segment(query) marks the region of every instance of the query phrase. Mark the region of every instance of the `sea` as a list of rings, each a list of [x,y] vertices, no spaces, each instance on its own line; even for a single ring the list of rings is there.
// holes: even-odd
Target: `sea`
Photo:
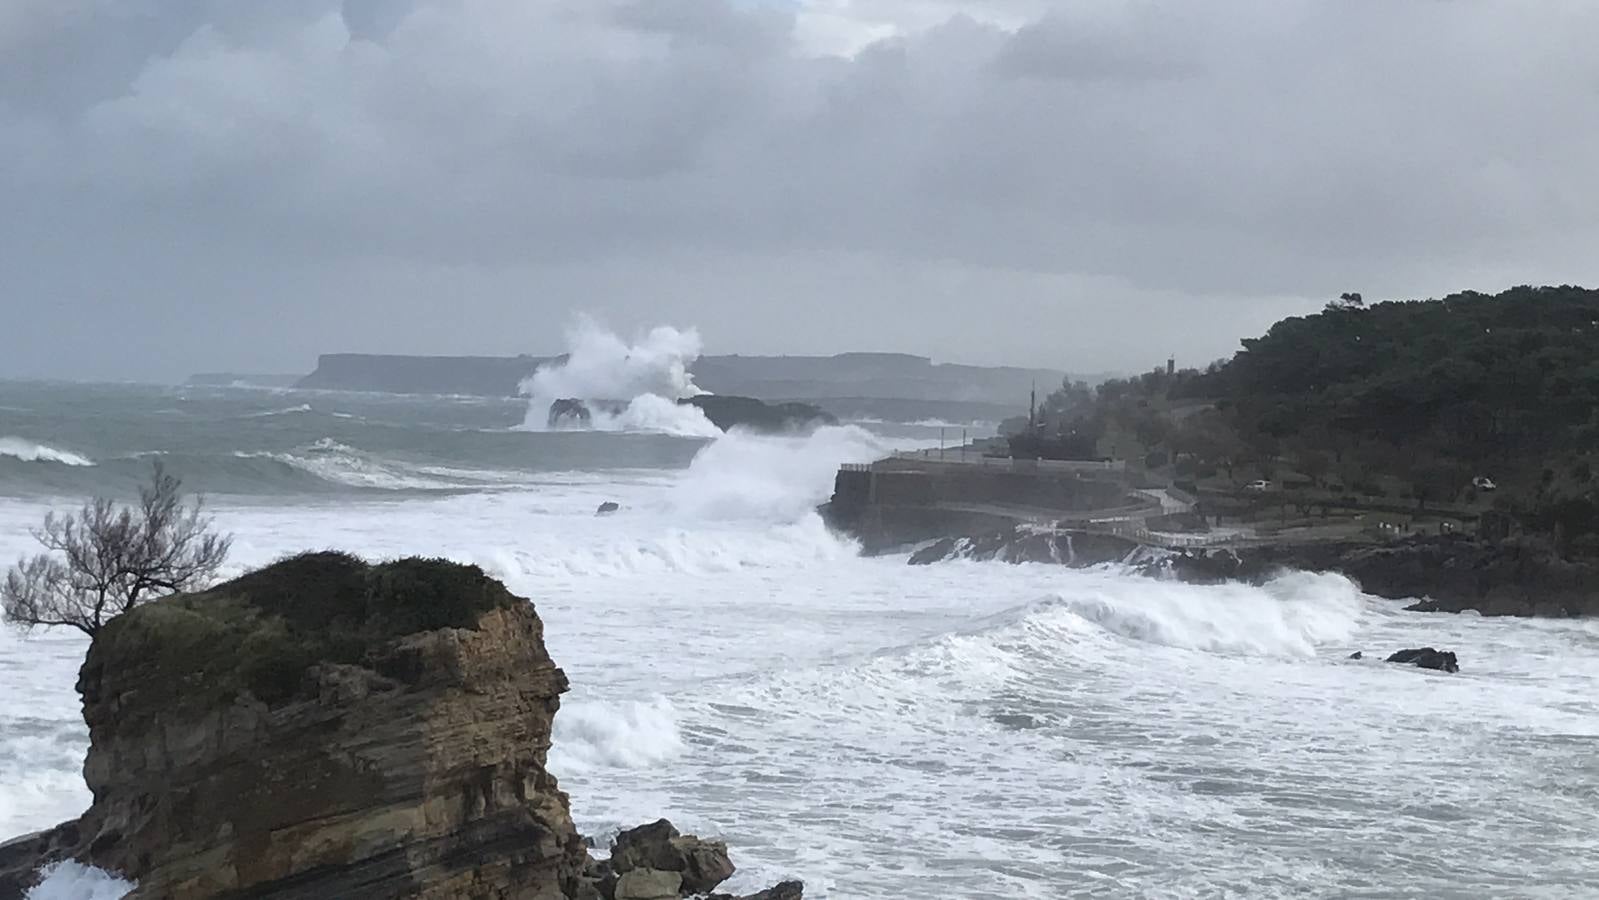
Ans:
[[[29,528],[92,495],[130,496],[156,459],[198,493],[234,543],[224,577],[302,550],[337,548],[369,557],[441,556],[481,566],[537,606],[552,655],[570,676],[549,758],[582,830],[602,841],[620,828],[666,816],[684,831],[727,841],[739,870],[727,888],[746,892],[798,877],[811,898],[1332,897],[1599,897],[1599,623],[1413,614],[1337,575],[1287,572],[1265,585],[1191,586],[1119,570],[962,561],[912,568],[907,551],[869,558],[817,517],[839,464],[932,445],[975,422],[848,423],[794,436],[722,435],[643,392],[625,414],[582,431],[545,431],[539,401],[212,387],[0,382],[0,564],[35,550]],[[73,686],[87,640],[72,631],[0,629],[0,840],[78,816],[91,801],[80,774],[88,739]],[[34,893],[36,900],[118,897],[129,886],[106,873],[65,865]],[[1390,651],[1422,645],[1457,651],[1462,670],[1453,676],[1380,662]]]

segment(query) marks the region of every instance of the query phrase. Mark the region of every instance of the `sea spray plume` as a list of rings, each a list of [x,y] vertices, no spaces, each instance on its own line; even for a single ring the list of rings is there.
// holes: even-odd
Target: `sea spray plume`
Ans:
[[[838,467],[845,463],[863,463],[882,457],[889,450],[879,438],[857,426],[827,426],[804,436],[763,436],[735,430],[699,451],[675,488],[672,502],[679,512],[706,519],[755,519],[791,523],[813,512],[830,495]]]
[[[591,426],[598,430],[644,430],[696,436],[715,436],[719,433],[698,409],[679,406],[676,401],[704,393],[693,382],[687,368],[699,357],[702,344],[697,330],[657,326],[631,344],[587,316],[579,318],[567,332],[567,357],[561,362],[543,366],[519,386],[522,393],[530,398],[523,429],[545,430],[551,403],[565,398],[626,404],[621,413],[593,407]]]

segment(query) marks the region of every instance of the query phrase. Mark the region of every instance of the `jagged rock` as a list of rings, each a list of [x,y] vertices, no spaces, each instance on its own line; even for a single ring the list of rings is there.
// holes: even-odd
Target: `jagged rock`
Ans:
[[[32,850],[33,860],[8,860],[15,869],[69,856],[138,881],[135,897],[177,900],[232,896],[297,900],[301,898],[462,898],[546,900],[594,896],[583,876],[588,856],[570,818],[568,800],[545,767],[552,720],[568,681],[546,652],[534,607],[473,567],[416,559],[371,566],[344,554],[320,553],[289,559],[203,593],[163,599],[115,618],[94,638],[77,682],[92,740],[83,772],[95,799],[82,818]]]
[[[1387,662],[1409,664],[1422,668],[1453,673],[1459,670],[1456,654],[1450,651],[1440,651],[1429,647],[1397,651],[1386,659]]]
[[[620,875],[614,889],[614,900],[678,900],[687,894],[683,886],[683,878],[680,872],[666,871],[650,868],[635,868]]]
[[[613,501],[606,501],[599,505],[595,515],[607,515],[616,512],[620,509],[620,505]]]
[[[640,870],[652,870],[680,874],[682,892],[686,895],[707,893],[731,876],[735,870],[724,843],[704,840],[690,835],[682,835],[668,820],[662,820],[619,833],[612,848],[610,865],[625,883],[630,873]],[[619,881],[618,900],[624,900]]]

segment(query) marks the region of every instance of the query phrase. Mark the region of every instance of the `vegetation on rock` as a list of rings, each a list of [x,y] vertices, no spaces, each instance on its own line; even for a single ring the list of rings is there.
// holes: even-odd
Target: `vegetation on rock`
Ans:
[[[102,666],[138,679],[179,688],[173,702],[207,704],[220,695],[246,691],[271,706],[301,695],[307,669],[319,663],[370,665],[372,652],[406,635],[443,628],[472,628],[483,613],[522,602],[479,568],[441,560],[410,558],[374,565],[342,552],[317,552],[288,558],[201,593],[172,597],[144,609],[139,616],[111,622],[104,639],[92,646],[87,666]]]
[[[1599,433],[1599,291],[1575,287],[1517,287],[1495,295],[1465,292],[1438,299],[1373,303],[1349,293],[1317,314],[1283,319],[1227,360],[1202,369],[1159,370],[1097,386],[1069,382],[1045,399],[1039,415],[1045,432],[1085,435],[1100,452],[1171,470],[1181,482],[1225,475],[1230,481],[1261,478],[1377,500],[1389,497],[1423,510],[1431,504],[1468,501],[1495,506],[1528,531],[1546,535],[1566,554],[1599,554],[1599,482],[1594,481]],[[1484,496],[1482,478],[1492,481],[1492,496]]]
[[[156,597],[200,586],[213,577],[229,552],[232,538],[215,532],[199,498],[187,504],[181,491],[181,481],[155,462],[149,484],[140,488],[138,505],[120,505],[108,498],[92,498],[77,512],[59,516],[49,513],[34,536],[47,552],[24,559],[8,571],[0,589],[0,608],[6,621],[22,626],[71,626],[93,637],[108,621]]]

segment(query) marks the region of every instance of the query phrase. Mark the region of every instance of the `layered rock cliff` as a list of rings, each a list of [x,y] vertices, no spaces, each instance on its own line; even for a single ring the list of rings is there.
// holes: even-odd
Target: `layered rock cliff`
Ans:
[[[474,567],[416,558],[372,566],[346,554],[318,553],[291,558],[202,593],[167,598],[124,615],[105,626],[88,651],[78,682],[91,741],[84,772],[95,800],[80,820],[0,846],[0,900],[19,898],[42,864],[72,858],[137,881],[137,898],[306,898],[465,898],[469,900],[635,900],[709,890],[734,871],[724,846],[680,835],[665,822],[644,831],[610,864],[594,862],[573,824],[567,798],[545,766],[555,715],[568,680],[547,654],[535,608]]]

